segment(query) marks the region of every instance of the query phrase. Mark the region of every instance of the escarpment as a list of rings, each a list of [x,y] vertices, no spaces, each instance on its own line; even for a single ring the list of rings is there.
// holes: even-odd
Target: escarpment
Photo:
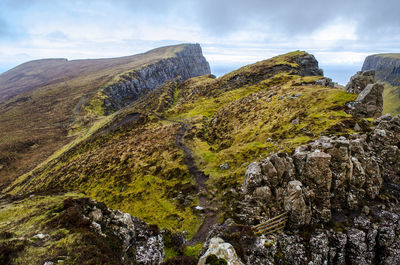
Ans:
[[[153,64],[148,65],[139,69],[128,72],[120,76],[120,80],[116,83],[105,88],[102,92],[108,97],[104,99],[104,104],[106,109],[106,113],[121,109],[141,96],[169,81],[175,80],[183,81],[192,77],[210,74],[210,68],[208,63],[202,54],[201,48],[199,44],[188,44],[183,47],[182,51],[177,52],[174,56],[162,60]]]
[[[377,79],[383,81],[387,82],[394,86],[400,86],[400,54],[377,54],[366,57],[362,67],[362,71],[375,70]]]
[[[0,75],[0,187],[4,187],[18,176],[30,171],[56,151],[75,139],[87,134],[95,123],[100,123],[105,120],[104,116],[118,110],[167,81],[174,80],[185,80],[191,77],[211,73],[208,63],[202,54],[200,44],[182,44],[157,48],[142,54],[116,58],[79,60],[53,59],[37,60],[22,64]]]

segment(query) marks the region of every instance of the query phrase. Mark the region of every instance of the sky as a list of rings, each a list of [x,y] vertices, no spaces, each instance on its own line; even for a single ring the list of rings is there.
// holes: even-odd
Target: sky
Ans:
[[[342,84],[346,84],[352,74],[360,69],[366,56],[377,53],[400,52],[400,0],[394,0],[248,0],[96,0],[0,0],[0,73],[26,61],[44,58],[59,58],[76,59],[114,57],[136,54],[161,46],[183,43],[200,43],[203,49],[203,53],[210,64],[212,72],[218,76],[242,66],[295,50],[304,50],[314,55],[327,76]]]

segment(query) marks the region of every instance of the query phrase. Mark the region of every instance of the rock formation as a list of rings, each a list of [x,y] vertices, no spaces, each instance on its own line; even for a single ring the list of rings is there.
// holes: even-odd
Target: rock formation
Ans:
[[[358,94],[357,100],[347,103],[348,112],[355,116],[362,117],[374,117],[376,118],[382,115],[383,107],[383,91],[384,87],[382,83],[375,83],[375,78],[374,80],[375,72],[373,71],[369,71],[363,72],[361,71],[352,76],[349,82],[345,88],[347,92],[351,93]]]
[[[104,101],[107,112],[111,112],[120,109],[124,107],[141,96],[163,84],[168,81],[175,80],[183,81],[192,77],[210,74],[210,68],[208,63],[202,54],[201,48],[199,44],[188,44],[183,47],[182,51],[176,53],[176,56],[161,60],[157,62],[125,74],[121,77],[121,81],[105,88],[103,92],[107,97]]]
[[[259,244],[267,239],[247,235],[247,245],[243,259],[248,264],[311,264],[343,264],[347,262],[351,264],[398,264],[400,260],[400,241],[398,237],[400,230],[400,210],[397,199],[400,194],[399,180],[400,164],[400,116],[385,115],[375,121],[375,128],[369,133],[352,135],[348,137],[323,137],[311,143],[299,147],[292,153],[277,153],[249,165],[242,188],[245,200],[241,204],[237,218],[240,222],[257,224],[263,220],[262,211],[271,216],[283,211],[289,211],[288,230],[279,236],[270,244]],[[268,204],[263,203],[256,191],[259,187],[268,188],[274,196],[270,196]],[[229,230],[229,225],[221,226],[217,235],[221,236]],[[255,258],[260,255],[264,258]]]
[[[362,92],[367,85],[375,82],[375,71],[371,70],[367,71],[361,71],[357,72],[354,76],[352,76],[348,84],[346,85],[345,90],[350,93],[358,94]]]
[[[121,264],[141,264],[145,265],[162,264],[164,257],[164,247],[163,238],[157,229],[149,227],[146,223],[135,217],[117,210],[112,210],[106,207],[104,203],[99,203],[93,200],[86,198],[80,199],[66,199],[63,204],[63,210],[55,222],[68,228],[70,226],[74,228],[81,226],[87,226],[101,237],[107,238],[114,235],[118,240],[122,250],[121,257]]]

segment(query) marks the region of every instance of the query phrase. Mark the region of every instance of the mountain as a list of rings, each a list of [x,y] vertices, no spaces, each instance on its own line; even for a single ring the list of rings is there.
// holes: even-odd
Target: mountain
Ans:
[[[400,53],[389,53],[385,54],[377,54],[368,56],[365,60],[362,67],[362,71],[373,70],[376,72],[376,79],[382,81],[386,83],[385,88],[384,96],[385,100],[384,109],[384,113],[388,113],[399,114],[400,112]]]
[[[16,177],[32,169],[58,149],[80,136],[88,134],[93,124],[103,122],[103,117],[114,112],[167,81],[180,79],[184,80],[192,77],[211,73],[208,63],[203,56],[199,44],[185,44],[155,49],[145,53],[126,57],[106,59],[84,60],[49,59],[34,61],[23,64],[0,75],[0,153],[0,186],[10,182]]]
[[[77,134],[74,139],[34,168],[5,186],[0,195],[0,258],[11,264],[209,264],[397,264],[400,260],[399,230],[400,160],[400,116],[382,115],[383,86],[378,83],[359,85],[365,76],[353,77],[348,91],[335,86],[331,79],[324,77],[314,56],[302,51],[296,51],[245,66],[218,78],[208,73],[188,79],[176,78],[143,93],[125,94],[136,82],[123,77],[121,82],[107,87],[89,103],[85,103],[89,113],[98,117],[98,123],[88,123],[89,132]],[[162,66],[164,72],[169,72],[175,63]],[[151,79],[142,78],[147,87]]]

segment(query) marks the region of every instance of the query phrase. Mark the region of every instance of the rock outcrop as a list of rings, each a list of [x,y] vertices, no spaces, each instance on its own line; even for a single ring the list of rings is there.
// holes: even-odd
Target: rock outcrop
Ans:
[[[183,81],[192,77],[210,74],[210,68],[208,63],[202,54],[201,48],[199,44],[186,44],[182,50],[176,53],[174,57],[167,58],[146,66],[139,69],[136,69],[121,76],[121,81],[105,88],[103,92],[106,96],[104,100],[104,105],[108,113],[122,108],[138,98],[168,81],[175,80]]]
[[[375,70],[376,74],[376,78],[381,81],[385,81],[389,83],[394,86],[400,86],[400,54],[377,54],[366,57],[362,67],[362,71]],[[400,94],[400,89],[399,92]]]
[[[346,85],[345,90],[350,93],[359,94],[355,101],[350,102],[346,104],[347,112],[355,116],[362,117],[372,117],[376,118],[382,115],[383,107],[383,93],[384,87],[382,83],[375,83],[375,71],[367,71],[363,72],[361,71],[352,76],[348,84]]]
[[[368,84],[373,84],[375,81],[375,71],[371,70],[367,71],[361,71],[357,72],[354,76],[352,76],[348,84],[346,85],[345,90],[350,93],[358,94],[362,92]]]
[[[249,165],[242,188],[244,199],[240,204],[235,219],[244,224],[256,224],[283,211],[289,211],[287,231],[273,238],[273,242],[266,244],[266,238],[257,236],[241,236],[242,240],[246,237],[245,253],[242,259],[251,264],[398,264],[400,260],[400,242],[399,238],[400,228],[400,210],[398,197],[400,193],[400,115],[395,116],[385,115],[376,120],[372,131],[364,134],[355,134],[348,137],[323,137],[306,145],[298,147],[293,153],[278,153]],[[268,205],[264,202],[256,191],[261,187],[270,190]],[[229,231],[226,225],[218,231]],[[261,239],[265,244],[259,244]],[[219,232],[220,237],[225,233]]]
[[[139,219],[121,211],[108,209],[104,203],[99,203],[93,200],[85,198],[79,199],[66,199],[63,204],[63,209],[60,215],[52,222],[67,228],[71,226],[72,229],[80,226],[89,228],[101,237],[110,239],[110,237],[116,238],[121,250],[121,264],[141,264],[146,265],[161,264],[165,256],[163,238],[159,232],[157,227],[151,227]]]
[[[224,240],[218,237],[213,237],[209,242],[207,250],[204,254],[199,260],[198,265],[203,265],[210,264],[209,260],[213,258],[219,260],[217,259],[222,259],[222,262],[225,261],[227,265],[244,265],[238,257],[235,250],[231,244],[224,242]],[[223,263],[219,263],[217,264],[221,264]]]

